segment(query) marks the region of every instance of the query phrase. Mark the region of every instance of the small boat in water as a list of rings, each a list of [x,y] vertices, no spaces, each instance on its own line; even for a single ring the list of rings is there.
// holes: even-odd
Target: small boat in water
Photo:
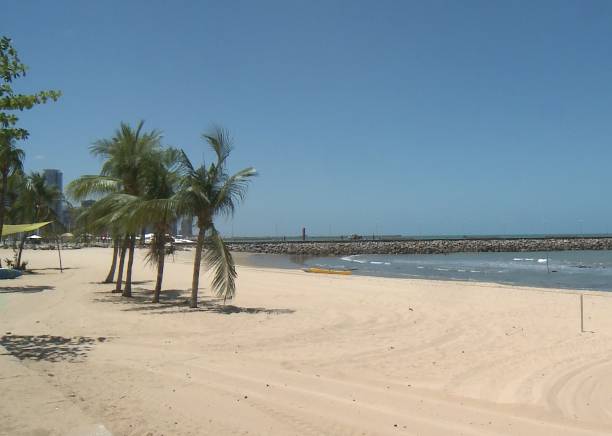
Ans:
[[[349,270],[341,270],[325,268],[311,267],[309,268],[304,268],[303,271],[313,273],[330,274],[347,275],[351,275],[353,271]]]

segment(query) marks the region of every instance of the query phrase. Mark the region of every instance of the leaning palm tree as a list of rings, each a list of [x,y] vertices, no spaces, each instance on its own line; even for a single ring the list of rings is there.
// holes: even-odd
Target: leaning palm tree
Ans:
[[[143,131],[143,120],[134,128],[123,122],[111,139],[104,139],[96,142],[90,147],[91,154],[105,159],[100,174],[96,175],[83,176],[69,184],[68,191],[71,196],[76,199],[82,199],[92,196],[104,196],[105,203],[111,202],[114,195],[125,194],[139,197],[142,193],[142,176],[152,155],[160,150],[161,133],[155,130],[148,132]],[[131,281],[135,247],[135,235],[137,230],[127,223],[123,226],[126,233],[124,238],[117,282],[117,289],[121,288],[122,270],[126,250],[128,253],[127,268],[123,296],[131,297]],[[102,215],[101,220],[107,219],[117,225],[121,224],[119,217],[115,213],[106,217]]]
[[[8,189],[8,177],[12,174],[23,169],[23,161],[25,157],[24,151],[16,146],[16,141],[3,134],[0,137],[0,174],[1,178],[0,203],[0,240],[1,238],[5,218],[6,206],[6,200]]]
[[[195,216],[197,220],[198,232],[193,271],[190,307],[196,308],[198,304],[198,293],[200,266],[202,262],[214,270],[212,287],[217,296],[232,300],[235,294],[235,281],[236,275],[235,266],[230,252],[214,225],[214,219],[219,215],[231,215],[240,201],[244,199],[250,179],[256,175],[255,168],[248,167],[230,176],[227,170],[227,160],[232,150],[230,134],[220,127],[215,127],[211,133],[203,134],[203,139],[210,145],[216,156],[216,161],[207,166],[204,162],[200,167],[195,168],[185,153],[181,152],[181,161],[184,173],[179,192],[175,195],[178,214]],[[207,249],[203,255],[203,248]]]
[[[121,236],[115,232],[112,232],[113,238],[112,236],[113,246],[113,252],[111,264],[109,271],[103,283],[115,283],[115,274],[117,265],[117,261],[119,256],[121,243]]]

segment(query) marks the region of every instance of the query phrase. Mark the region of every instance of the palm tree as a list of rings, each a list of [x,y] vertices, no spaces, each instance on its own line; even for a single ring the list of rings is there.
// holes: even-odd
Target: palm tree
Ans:
[[[145,210],[153,208],[155,213],[149,213],[150,221],[154,228],[154,237],[151,243],[151,248],[148,257],[149,261],[157,264],[157,274],[154,292],[153,303],[158,303],[162,287],[165,258],[167,254],[166,246],[167,240],[166,235],[169,231],[171,223],[176,217],[176,211],[171,207],[165,207],[163,200],[170,199],[174,194],[179,182],[178,162],[179,154],[178,150],[170,148],[159,154],[159,159],[152,163],[147,178],[145,200]]]
[[[135,129],[127,124],[122,122],[112,138],[97,141],[90,148],[91,154],[105,159],[100,174],[96,175],[83,176],[69,184],[68,189],[70,195],[76,199],[81,199],[94,195],[106,197],[96,203],[107,203],[115,196],[122,194],[139,197],[142,193],[142,181],[146,166],[151,159],[151,155],[159,151],[161,138],[161,134],[157,131],[143,132],[144,121],[140,121]],[[122,296],[131,297],[131,281],[135,247],[135,233],[137,229],[130,227],[129,223],[124,223],[123,229],[125,233],[124,241],[121,252],[116,290],[121,288],[125,252],[128,252],[127,270],[125,284]],[[101,220],[121,224],[117,215],[100,217]]]
[[[167,242],[166,235],[169,231],[171,222],[176,218],[176,203],[173,196],[180,180],[179,163],[180,151],[170,148],[151,154],[150,159],[143,172],[142,189],[142,195],[119,194],[111,196],[115,217],[120,221],[128,224],[131,228],[144,228],[152,225],[154,234],[147,257],[148,262],[157,265],[157,276],[153,300],[154,304],[159,302],[162,285],[165,260],[167,253],[165,246]]]
[[[76,218],[77,227],[86,234],[90,232],[101,233],[111,233],[113,241],[113,255],[109,271],[105,279],[102,283],[113,283],[117,267],[117,263],[120,258],[125,258],[125,250],[121,251],[123,244],[123,240],[121,227],[116,225],[111,225],[105,220],[110,212],[108,205],[103,202],[96,202],[94,205],[81,209]],[[120,285],[120,281],[118,287],[115,288],[113,292],[121,292]],[[123,268],[123,262],[120,275],[121,279]]]
[[[205,163],[196,169],[185,153],[181,152],[181,161],[184,173],[180,189],[176,196],[178,215],[191,215],[197,217],[198,234],[194,262],[190,307],[196,308],[198,304],[198,293],[200,266],[202,262],[214,270],[212,286],[217,296],[232,299],[235,294],[235,282],[236,274],[234,262],[230,252],[214,225],[214,218],[219,215],[231,215],[240,201],[244,199],[250,179],[256,175],[256,169],[249,167],[229,176],[226,164],[232,149],[230,134],[220,127],[215,127],[211,133],[203,134],[203,139],[210,145],[216,156],[216,160],[207,167]],[[202,259],[204,246],[206,251]]]
[[[113,244],[113,254],[110,268],[106,278],[102,283],[115,283],[115,278],[114,280],[117,264],[117,260],[119,256],[121,241],[121,236],[112,236]]]
[[[16,147],[16,141],[13,139],[5,135],[0,135],[0,174],[1,180],[0,203],[0,240],[1,238],[5,218],[6,204],[6,200],[8,189],[8,177],[12,174],[23,169],[23,161],[25,157],[25,152],[21,149]]]
[[[7,179],[7,190],[5,198],[6,207],[5,216],[5,222],[16,223],[14,224],[28,222],[31,218],[25,218],[22,208],[19,207],[19,200],[26,183],[26,176],[22,170],[16,170]]]
[[[31,217],[31,209],[23,207],[23,201],[20,201],[26,184],[26,176],[22,170],[17,170],[7,178],[7,190],[5,200],[6,206],[5,221],[11,223],[25,223],[34,221]],[[16,241],[13,239],[13,248],[17,248]],[[16,268],[20,268],[20,264],[15,263]]]
[[[19,195],[11,211],[12,215],[22,221],[38,222],[50,220],[58,221],[58,218],[52,206],[62,198],[62,194],[56,187],[45,184],[45,179],[43,174],[39,172],[32,172],[31,174],[22,179],[21,185],[17,188]],[[21,240],[16,264],[19,268],[21,264],[21,259],[25,238],[25,233]]]

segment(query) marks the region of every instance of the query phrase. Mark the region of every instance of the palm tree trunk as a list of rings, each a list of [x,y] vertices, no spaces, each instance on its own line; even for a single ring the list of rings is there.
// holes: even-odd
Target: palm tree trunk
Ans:
[[[5,213],[5,202],[6,196],[8,189],[8,164],[5,164],[2,170],[2,188],[0,192],[0,243],[2,240],[2,232],[4,223]],[[1,259],[0,261],[0,267],[1,265]]]
[[[25,233],[21,235],[22,236],[19,247],[18,255],[17,260],[15,267],[16,269],[20,269],[21,263],[22,254],[26,238]]]
[[[106,278],[103,283],[113,283],[114,281],[114,277],[116,269],[117,261],[117,259],[119,251],[120,238],[115,238],[113,245],[113,257],[110,269],[108,274]]]
[[[158,245],[157,250],[158,259],[157,272],[157,276],[155,288],[154,292],[153,303],[159,303],[161,289],[162,285],[164,269],[165,261],[165,235],[162,231],[162,233],[158,233],[155,237],[156,243]]]
[[[124,289],[122,295],[124,297],[133,297],[131,292],[132,288],[132,276],[133,266],[135,247],[135,234],[131,234],[129,237],[129,248],[127,269],[126,276],[126,281]]]
[[[202,252],[204,240],[204,235],[205,231],[203,227],[199,227],[199,229],[196,247],[196,251],[194,259],[194,263],[192,283],[192,289],[190,307],[193,308],[198,308],[198,297],[199,277],[201,261]]]
[[[128,237],[127,235],[123,237],[122,242],[120,256],[119,266],[117,280],[115,289],[112,293],[120,293],[121,291],[122,281],[126,254],[127,250],[128,241]]]

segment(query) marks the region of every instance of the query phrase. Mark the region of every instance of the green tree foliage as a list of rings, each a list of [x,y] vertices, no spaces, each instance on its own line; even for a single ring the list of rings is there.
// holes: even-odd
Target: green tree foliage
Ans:
[[[18,117],[14,112],[29,109],[38,104],[45,103],[50,100],[56,101],[60,96],[62,92],[54,90],[42,91],[32,94],[25,94],[15,93],[12,87],[12,82],[17,79],[26,75],[27,70],[27,66],[22,63],[15,48],[12,46],[10,38],[4,36],[0,38],[0,78],[2,82],[0,84],[0,144],[4,144],[11,139],[21,140],[27,138],[29,133],[26,129],[17,127]]]
[[[51,232],[57,233],[62,228],[58,223],[58,218],[52,206],[62,198],[62,194],[56,187],[50,186],[45,183],[44,175],[39,172],[33,172],[26,176],[21,171],[17,171],[10,177],[9,184],[9,199],[11,203],[8,216],[10,220],[16,223],[50,221],[57,221],[53,225]],[[20,242],[16,265],[21,265],[21,258],[26,236],[24,233]]]
[[[10,176],[20,172],[23,168],[23,162],[25,155],[24,151],[16,146],[16,141],[13,139],[6,139],[2,142],[0,142],[0,181],[1,185],[0,190],[0,234],[1,236],[5,219],[7,198],[9,186],[8,180]]]
[[[199,230],[195,251],[192,284],[191,307],[197,307],[200,269],[201,265],[213,270],[212,290],[225,300],[234,298],[236,272],[231,253],[214,225],[215,217],[232,214],[237,206],[245,197],[250,180],[257,174],[255,169],[249,167],[232,174],[227,170],[227,162],[232,150],[230,134],[222,128],[215,128],[202,136],[216,156],[211,163],[195,167],[183,150],[161,147],[161,136],[158,131],[142,132],[142,122],[134,129],[123,123],[111,139],[98,141],[91,148],[92,153],[104,159],[100,174],[83,176],[68,185],[67,192],[73,199],[97,198],[96,203],[82,214],[80,220],[86,219],[92,229],[112,229],[116,240],[118,235],[123,237],[121,247],[116,246],[109,276],[114,272],[114,260],[119,252],[119,261],[116,291],[120,289],[125,259],[125,252],[129,252],[128,268],[123,296],[130,296],[131,271],[134,254],[134,238],[137,231],[146,227],[151,228],[154,234],[147,258],[150,263],[157,265],[157,277],[153,302],[159,301],[162,284],[168,232],[172,222],[179,216],[195,216]]]
[[[148,262],[157,266],[157,277],[153,301],[158,303],[162,286],[165,258],[168,253],[166,247],[171,224],[176,218],[176,202],[172,200],[180,181],[179,151],[172,148],[152,150],[143,161],[143,168],[139,173],[138,194],[130,194],[121,190],[116,192],[109,193],[97,202],[90,212],[99,218],[95,221],[111,227],[120,227],[130,231],[137,229],[150,228],[153,232],[153,237],[146,257]],[[69,188],[77,186],[78,182]]]
[[[177,209],[180,215],[196,216],[198,231],[192,281],[192,295],[190,304],[194,309],[198,304],[198,295],[200,266],[201,262],[213,270],[212,286],[217,295],[226,299],[232,299],[235,293],[235,283],[236,273],[234,263],[230,252],[214,225],[214,219],[219,215],[231,215],[240,201],[244,199],[250,179],[257,174],[254,168],[248,167],[231,175],[227,169],[227,162],[232,150],[232,142],[229,132],[217,126],[210,133],[203,134],[203,138],[214,152],[216,159],[208,166],[204,163],[199,167],[194,167],[186,154],[182,152],[181,163],[185,173],[180,189],[176,196]]]
[[[112,138],[99,140],[90,147],[91,154],[104,159],[100,174],[82,176],[68,185],[67,190],[72,198],[79,200],[94,196],[101,197],[92,208],[88,211],[88,215],[97,221],[90,220],[90,226],[108,226],[114,229],[118,229],[125,234],[124,241],[121,251],[116,291],[121,291],[122,279],[126,251],[128,255],[125,285],[122,294],[126,296],[131,296],[131,281],[135,247],[135,233],[141,229],[132,221],[125,218],[122,212],[122,194],[130,198],[143,196],[147,171],[156,154],[160,152],[161,133],[155,130],[148,132],[143,131],[144,122],[140,121],[135,129],[126,123],[121,123]]]
[[[10,38],[3,36],[0,40],[0,166],[2,187],[0,193],[0,236],[4,223],[8,175],[20,169],[25,155],[23,151],[16,146],[15,141],[26,139],[29,133],[26,129],[17,126],[18,118],[15,112],[30,109],[35,105],[45,103],[50,100],[56,101],[62,93],[52,90],[39,92],[32,94],[21,94],[14,91],[12,85],[14,80],[26,75],[27,66],[21,62],[16,49],[12,46]]]

